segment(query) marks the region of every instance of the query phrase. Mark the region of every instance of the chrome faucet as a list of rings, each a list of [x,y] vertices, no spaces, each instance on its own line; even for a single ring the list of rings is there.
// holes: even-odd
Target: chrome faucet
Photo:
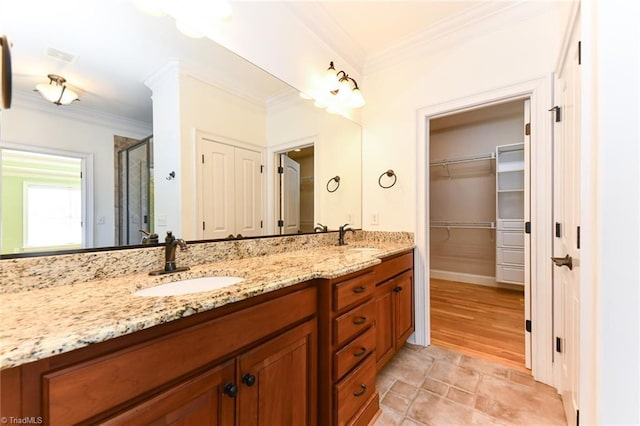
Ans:
[[[314,229],[315,232],[324,232],[324,233],[328,232],[328,227],[325,225],[320,224],[322,223],[317,223],[317,225]]]
[[[355,234],[355,230],[353,228],[349,228],[349,224],[346,224],[339,227],[339,235],[338,244],[339,246],[346,245],[344,241],[345,234],[346,234],[348,230]]]
[[[182,239],[177,239],[173,236],[172,231],[167,231],[165,239],[165,262],[164,269],[156,271],[150,272],[150,275],[159,275],[178,272],[185,271],[189,269],[188,267],[177,267],[175,259],[176,248],[178,247],[182,250],[187,250],[187,246],[186,242]]]

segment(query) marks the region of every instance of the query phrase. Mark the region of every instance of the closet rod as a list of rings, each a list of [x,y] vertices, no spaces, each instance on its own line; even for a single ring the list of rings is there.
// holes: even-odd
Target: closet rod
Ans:
[[[487,154],[471,157],[466,157],[450,159],[446,159],[437,161],[433,161],[428,164],[431,166],[438,166],[436,165],[443,166],[453,164],[472,162],[486,160],[495,160],[495,153],[492,152]]]
[[[435,221],[430,223],[430,227],[435,228],[448,228],[471,229],[496,229],[496,225],[495,222],[447,222]]]

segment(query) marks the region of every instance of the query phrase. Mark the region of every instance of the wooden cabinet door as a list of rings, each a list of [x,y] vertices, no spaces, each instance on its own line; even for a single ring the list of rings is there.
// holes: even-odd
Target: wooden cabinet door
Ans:
[[[392,280],[393,284],[392,289],[394,297],[395,311],[394,319],[395,321],[395,349],[397,350],[405,343],[407,339],[413,332],[415,328],[414,319],[413,272],[408,270],[396,278]]]
[[[389,280],[376,288],[374,299],[374,303],[376,307],[376,359],[378,371],[393,355],[394,351],[394,330],[393,326],[394,322],[394,299],[392,290],[393,280]]]
[[[232,392],[225,391],[225,386],[234,386],[234,364],[232,360],[222,365],[209,370],[193,378],[181,383],[142,403],[102,423],[109,425],[129,425],[133,424],[161,426],[166,425],[179,425],[186,426],[195,425],[230,426],[234,424],[235,416],[235,399]]]
[[[238,357],[238,366],[237,379],[239,388],[237,413],[238,425],[315,425],[316,364],[317,360],[316,347],[316,323],[314,319],[280,335]]]

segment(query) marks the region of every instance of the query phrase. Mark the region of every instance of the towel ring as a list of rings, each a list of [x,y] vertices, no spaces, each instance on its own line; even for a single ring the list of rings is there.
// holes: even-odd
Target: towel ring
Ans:
[[[390,169],[379,176],[378,182],[379,186],[385,189],[391,188],[392,187],[396,184],[397,180],[397,176],[393,170]],[[386,186],[382,184],[382,179],[385,175],[389,177],[393,177],[393,181],[390,185]]]
[[[336,192],[340,185],[340,177],[338,176],[336,176],[332,178],[327,182],[326,187],[327,191],[331,193]],[[335,181],[335,187],[333,190],[329,189],[331,182],[332,182]]]

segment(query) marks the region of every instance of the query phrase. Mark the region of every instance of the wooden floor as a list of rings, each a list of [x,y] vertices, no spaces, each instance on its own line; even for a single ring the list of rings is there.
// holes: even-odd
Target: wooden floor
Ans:
[[[525,368],[524,327],[524,292],[436,279],[431,279],[431,304],[431,340],[432,344],[505,365],[526,372],[530,371]]]

